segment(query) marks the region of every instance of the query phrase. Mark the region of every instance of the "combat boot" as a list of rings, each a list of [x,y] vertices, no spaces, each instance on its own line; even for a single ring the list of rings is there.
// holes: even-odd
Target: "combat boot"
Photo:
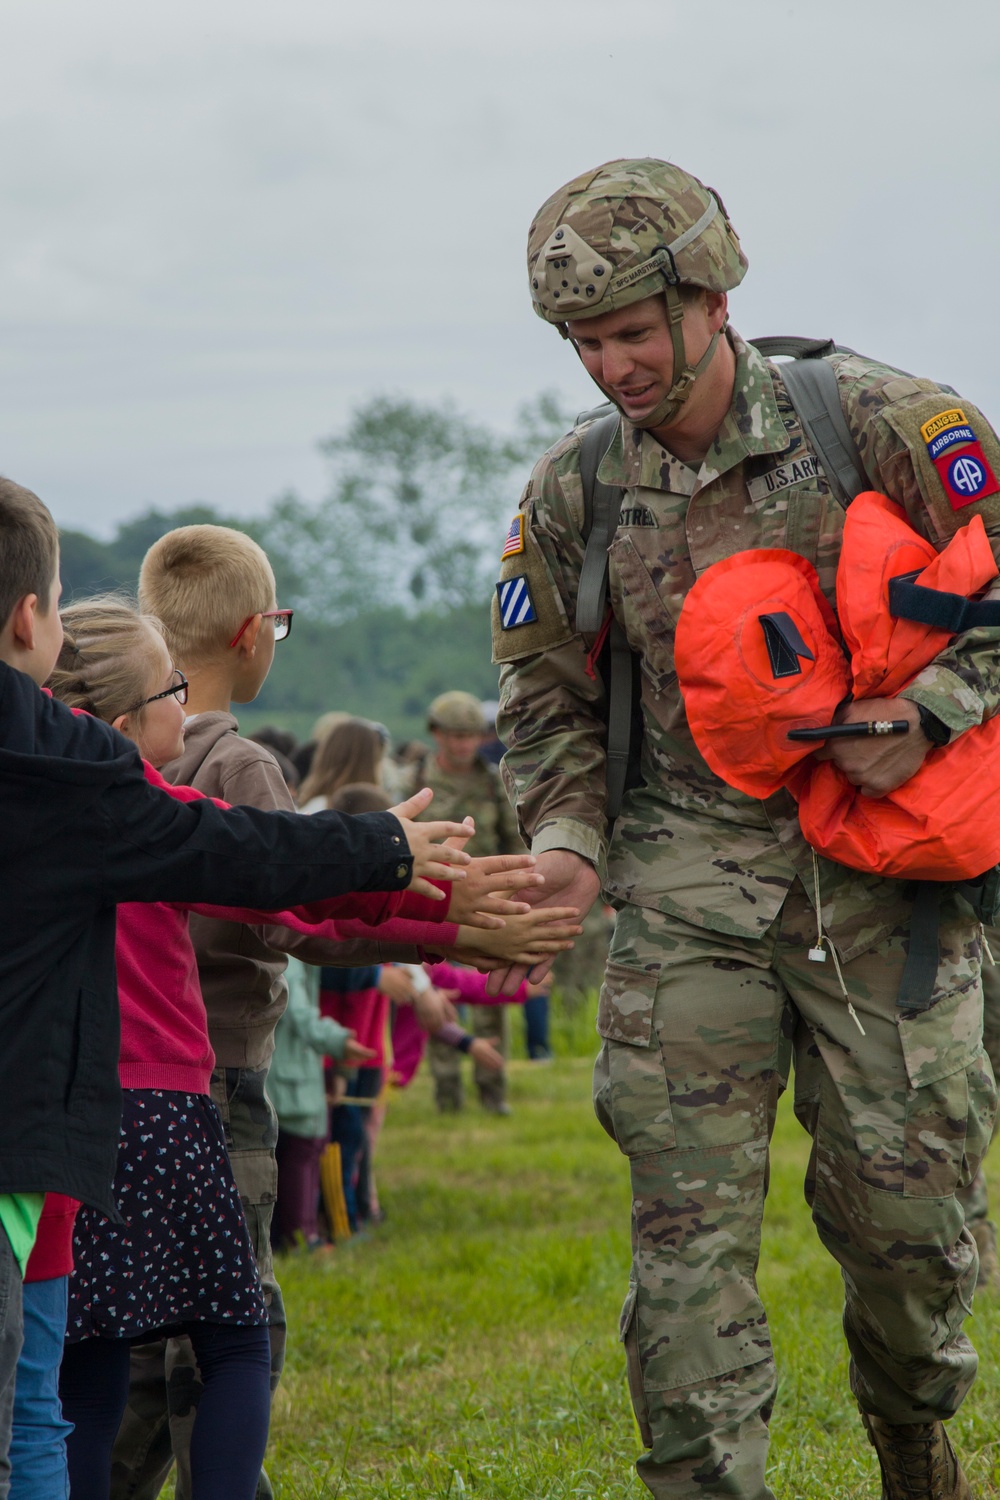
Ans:
[[[979,1269],[977,1283],[977,1290],[1000,1291],[1000,1256],[998,1256],[998,1242],[997,1227],[992,1221],[982,1220],[968,1227],[976,1242],[979,1254]]]
[[[972,1491],[958,1461],[942,1422],[899,1425],[892,1424],[862,1412],[863,1425],[879,1459],[882,1479],[882,1500],[972,1500]]]

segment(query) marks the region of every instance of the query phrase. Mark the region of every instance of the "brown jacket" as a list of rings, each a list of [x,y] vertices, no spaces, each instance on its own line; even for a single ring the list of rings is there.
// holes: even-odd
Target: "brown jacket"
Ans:
[[[286,953],[311,963],[344,966],[366,965],[385,961],[420,962],[417,948],[356,940],[339,943],[313,938],[280,926],[257,927],[191,915],[190,926],[208,1018],[210,1038],[219,1067],[264,1068],[271,1057],[275,1027],[287,1004]],[[215,711],[195,715],[186,723],[184,754],[163,768],[161,773],[174,785],[186,785],[231,804],[267,810],[295,810],[295,805],[272,754],[264,747],[239,736],[237,719],[227,712]]]

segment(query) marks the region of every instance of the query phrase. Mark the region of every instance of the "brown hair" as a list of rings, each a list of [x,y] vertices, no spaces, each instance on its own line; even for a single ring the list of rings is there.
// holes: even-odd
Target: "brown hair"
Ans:
[[[34,493],[6,478],[0,477],[0,630],[6,625],[19,601],[29,594],[37,595],[41,612],[46,613],[50,606],[51,587],[59,556],[58,532],[50,512]]]
[[[299,796],[300,806],[317,796],[324,796],[329,807],[332,796],[343,786],[357,783],[378,784],[383,749],[381,737],[374,727],[361,719],[351,719],[333,728],[318,747],[308,775],[303,782]]]
[[[172,652],[182,667],[223,655],[247,617],[274,607],[276,579],[265,552],[252,538],[234,528],[208,524],[179,527],[165,534],[146,552],[139,578],[139,607],[161,620]]]
[[[157,663],[154,642],[164,636],[160,622],[153,616],[141,615],[131,601],[119,595],[105,595],[73,603],[60,612],[66,635],[57,663],[48,684],[54,696],[71,707],[81,708],[110,724],[121,714],[129,714],[134,723],[142,723],[137,705],[152,692],[151,681]]]
[[[329,805],[332,810],[351,815],[369,812],[388,810],[392,804],[389,795],[379,786],[369,783],[352,783],[341,787],[329,800]]]

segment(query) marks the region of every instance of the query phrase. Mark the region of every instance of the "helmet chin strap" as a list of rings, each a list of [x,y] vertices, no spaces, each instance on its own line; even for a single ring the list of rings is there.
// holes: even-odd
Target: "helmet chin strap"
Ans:
[[[704,353],[694,366],[689,365],[685,348],[682,329],[684,306],[677,285],[668,284],[664,289],[674,357],[674,378],[670,388],[663,400],[649,415],[640,421],[632,421],[634,426],[649,430],[669,424],[675,419],[690,396],[697,378],[706,370],[711,362],[723,330],[714,333]]]
[[[702,357],[692,366],[688,364],[682,329],[684,306],[676,283],[668,282],[664,289],[674,360],[674,379],[665,397],[649,416],[640,421],[630,418],[611,393],[596,381],[601,390],[634,427],[649,430],[668,424],[674,420],[689,397],[697,379],[709,367],[727,322],[712,337]],[[557,325],[563,337],[570,339],[566,323]],[[582,358],[576,341],[572,340],[578,356]]]

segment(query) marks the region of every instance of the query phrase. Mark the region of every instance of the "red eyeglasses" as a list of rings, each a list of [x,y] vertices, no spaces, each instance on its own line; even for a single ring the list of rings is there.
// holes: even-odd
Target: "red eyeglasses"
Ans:
[[[274,620],[274,636],[275,642],[283,640],[290,634],[293,615],[293,609],[276,609],[254,613],[245,619],[237,633],[229,644],[230,648],[235,647],[244,633],[256,618],[266,619],[270,618]]]

